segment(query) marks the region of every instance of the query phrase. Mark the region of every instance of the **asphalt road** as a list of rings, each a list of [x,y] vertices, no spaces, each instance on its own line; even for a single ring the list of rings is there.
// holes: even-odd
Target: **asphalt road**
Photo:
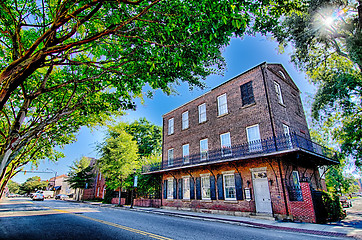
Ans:
[[[55,200],[47,200],[39,202],[34,202],[25,198],[13,198],[0,202],[0,239],[34,239],[38,240],[69,239],[103,239],[159,239],[163,240],[170,239],[195,239],[199,240],[208,239],[253,239],[257,240],[276,239],[284,239],[288,240],[295,239],[334,239],[329,237],[281,231],[259,228],[204,221],[195,219],[174,217],[134,211],[110,208],[104,208],[77,203]]]

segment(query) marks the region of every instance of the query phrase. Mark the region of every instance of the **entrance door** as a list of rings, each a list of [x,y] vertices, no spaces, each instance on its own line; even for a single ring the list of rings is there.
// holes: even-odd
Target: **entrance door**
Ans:
[[[266,172],[264,171],[260,171],[262,172],[253,172],[253,184],[255,200],[256,208],[256,212],[261,213],[265,213],[272,214],[272,210],[270,194],[268,182]]]

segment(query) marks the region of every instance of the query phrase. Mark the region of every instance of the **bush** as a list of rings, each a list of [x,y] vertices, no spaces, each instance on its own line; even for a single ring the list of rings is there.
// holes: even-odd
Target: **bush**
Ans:
[[[114,193],[114,191],[110,189],[106,189],[105,194],[103,201],[103,203],[110,204],[112,200]]]
[[[327,221],[330,222],[340,221],[340,220],[345,218],[346,216],[346,214],[341,205],[338,195],[329,193],[329,192],[322,191],[322,199],[325,209],[327,213]]]

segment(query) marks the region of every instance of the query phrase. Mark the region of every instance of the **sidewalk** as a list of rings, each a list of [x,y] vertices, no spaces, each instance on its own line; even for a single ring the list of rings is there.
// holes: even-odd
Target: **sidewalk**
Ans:
[[[296,223],[261,219],[254,218],[215,214],[186,211],[163,209],[162,208],[140,207],[135,207],[131,210],[130,206],[116,207],[116,205],[110,204],[104,204],[97,202],[85,202],[83,203],[101,207],[109,207],[124,210],[136,211],[164,215],[187,218],[190,218],[208,221],[213,221],[238,225],[261,228],[266,228],[284,231],[288,231],[311,234],[335,237],[349,237],[357,239],[362,239],[362,229],[350,227],[346,227],[329,224]]]

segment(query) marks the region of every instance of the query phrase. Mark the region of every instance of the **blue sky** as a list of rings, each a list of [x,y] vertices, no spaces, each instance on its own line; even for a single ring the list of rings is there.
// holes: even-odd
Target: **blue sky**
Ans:
[[[281,63],[302,92],[301,96],[305,111],[310,111],[307,105],[307,99],[315,92],[314,87],[309,84],[304,73],[298,71],[290,61],[290,57],[288,51],[282,54],[278,54],[276,42],[269,40],[264,37],[259,36],[257,37],[246,37],[243,39],[232,39],[231,44],[222,50],[226,63],[226,69],[224,76],[214,75],[207,78],[206,82],[207,88],[203,90],[195,88],[190,92],[187,84],[182,84],[176,87],[178,94],[169,96],[166,95],[160,91],[156,91],[153,99],[145,99],[143,106],[139,103],[136,111],[128,111],[126,116],[122,117],[122,121],[131,122],[142,117],[146,117],[150,122],[162,126],[162,115],[195,98],[214,87],[219,85],[233,77],[263,62],[274,63]],[[105,130],[100,129],[92,131],[86,128],[82,128],[75,143],[67,146],[63,151],[66,157],[55,163],[50,162],[46,160],[41,163],[36,171],[48,171],[47,168],[57,172],[58,175],[65,174],[69,171],[69,167],[73,161],[79,159],[83,156],[98,158],[95,149],[96,143],[102,141]],[[54,176],[54,173],[44,173],[40,174],[27,172],[26,175],[20,173],[11,180],[13,180],[20,183],[33,176],[37,175],[44,179],[48,179]],[[24,168],[30,170],[30,165]]]

